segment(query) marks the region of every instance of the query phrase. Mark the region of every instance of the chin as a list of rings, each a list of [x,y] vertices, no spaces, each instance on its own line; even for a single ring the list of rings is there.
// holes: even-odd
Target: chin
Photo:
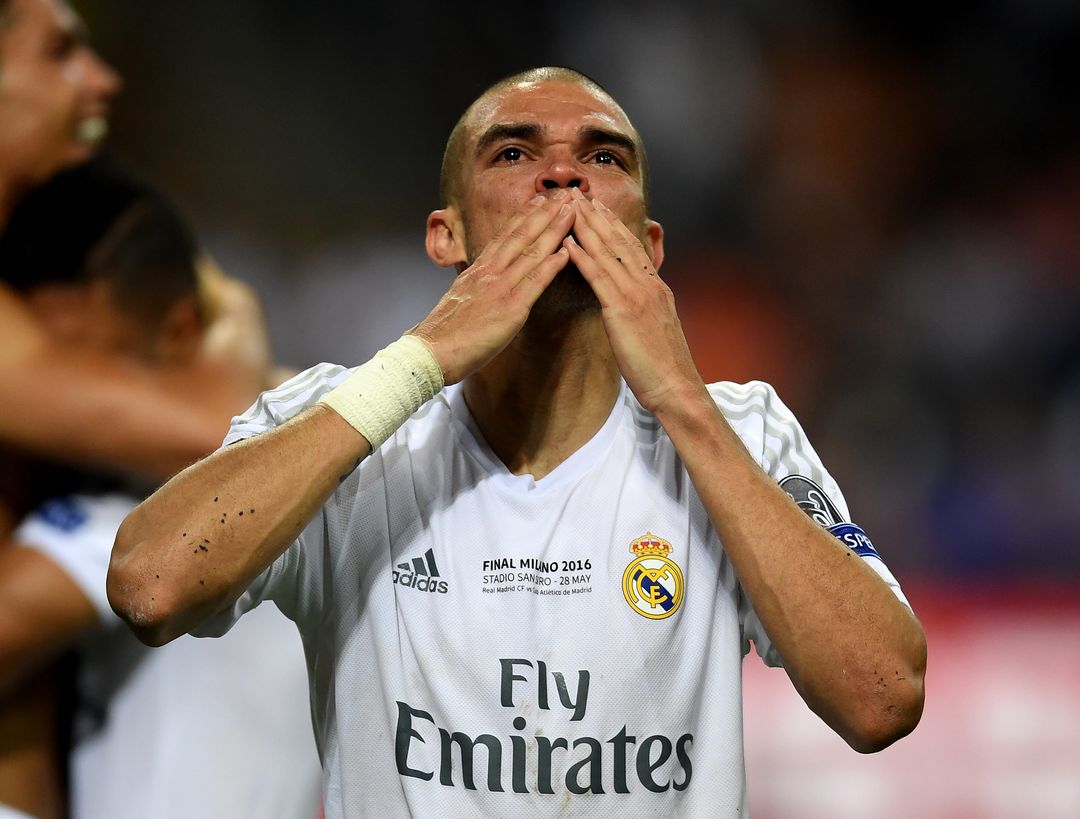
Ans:
[[[101,148],[100,143],[90,143],[82,141],[78,141],[71,146],[67,153],[66,160],[62,165],[60,169],[70,168],[85,163],[97,155]]]

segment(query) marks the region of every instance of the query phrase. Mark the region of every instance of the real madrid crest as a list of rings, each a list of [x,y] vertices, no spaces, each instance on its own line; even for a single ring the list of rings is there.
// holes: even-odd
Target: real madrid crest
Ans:
[[[625,570],[622,579],[622,588],[625,599],[636,612],[649,619],[661,619],[671,616],[679,609],[684,595],[685,583],[680,567],[668,557],[673,548],[670,542],[648,532],[630,543],[629,551],[635,556]]]

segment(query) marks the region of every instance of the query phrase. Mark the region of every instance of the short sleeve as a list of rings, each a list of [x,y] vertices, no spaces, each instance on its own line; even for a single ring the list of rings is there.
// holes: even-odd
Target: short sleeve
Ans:
[[[14,540],[21,545],[39,551],[63,570],[79,588],[93,607],[102,623],[120,623],[119,618],[113,612],[106,595],[106,580],[111,552],[117,531],[125,518],[138,504],[138,500],[125,495],[114,494],[98,496],[68,496],[49,500],[25,518],[14,533]]]
[[[295,589],[298,582],[299,573],[296,568],[297,556],[302,548],[303,535],[295,542],[249,585],[236,601],[192,630],[191,634],[198,637],[219,637],[228,632],[242,616],[268,599],[280,599],[279,607],[289,617],[290,603],[296,601]]]
[[[758,463],[812,519],[832,534],[866,562],[889,587],[897,598],[911,608],[898,582],[864,531],[852,522],[846,501],[837,483],[825,468],[798,421],[769,384],[753,381],[742,385],[726,383],[709,385],[709,390],[715,402]],[[744,653],[752,639],[758,653],[768,665],[781,666],[782,662],[745,595],[740,592],[740,614],[744,635]]]
[[[262,393],[250,407],[241,415],[233,418],[223,445],[228,446],[238,441],[258,435],[278,426],[314,404],[324,395],[347,378],[353,370],[336,364],[320,363],[300,373],[273,389]]]

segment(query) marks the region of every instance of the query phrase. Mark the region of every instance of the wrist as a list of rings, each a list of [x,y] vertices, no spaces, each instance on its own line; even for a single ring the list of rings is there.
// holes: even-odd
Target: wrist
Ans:
[[[444,385],[442,370],[430,347],[422,340],[412,335],[405,335],[377,353],[371,360],[362,365],[344,381],[317,402],[334,410],[367,439],[373,452],[421,406],[433,397]]]
[[[731,430],[704,383],[700,381],[696,384],[688,384],[667,392],[651,411],[676,445],[682,442],[702,442],[715,438],[719,432],[721,437],[727,437]]]

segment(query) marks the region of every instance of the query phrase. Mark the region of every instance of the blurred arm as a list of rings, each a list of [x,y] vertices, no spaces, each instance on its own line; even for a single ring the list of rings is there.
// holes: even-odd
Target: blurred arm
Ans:
[[[0,440],[46,457],[129,470],[155,477],[165,477],[216,448],[226,433],[230,416],[243,410],[263,387],[267,376],[260,357],[252,357],[250,349],[241,350],[244,333],[254,326],[242,287],[238,286],[207,332],[207,339],[220,339],[188,366],[159,371],[93,351],[64,348],[50,342],[34,316],[10,289],[0,285],[0,402]],[[215,331],[219,321],[234,328],[228,333]],[[246,309],[249,319],[243,323],[235,317]]]
[[[37,550],[9,543],[0,546],[0,699],[6,697],[32,674],[54,659],[97,623],[98,617],[91,603],[72,579],[54,562]]]
[[[254,388],[257,393],[280,382],[275,380],[277,372],[272,361],[269,336],[261,303],[254,291],[249,285],[226,275],[209,256],[200,256],[197,267],[199,295],[206,325],[200,357],[203,363],[225,369],[233,378],[246,379],[249,388]]]
[[[61,819],[66,816],[62,773],[67,766],[59,746],[64,727],[60,725],[62,710],[59,706],[64,679],[61,672],[56,669],[50,669],[27,680],[21,688],[0,700],[0,805],[13,808],[38,819]]]

